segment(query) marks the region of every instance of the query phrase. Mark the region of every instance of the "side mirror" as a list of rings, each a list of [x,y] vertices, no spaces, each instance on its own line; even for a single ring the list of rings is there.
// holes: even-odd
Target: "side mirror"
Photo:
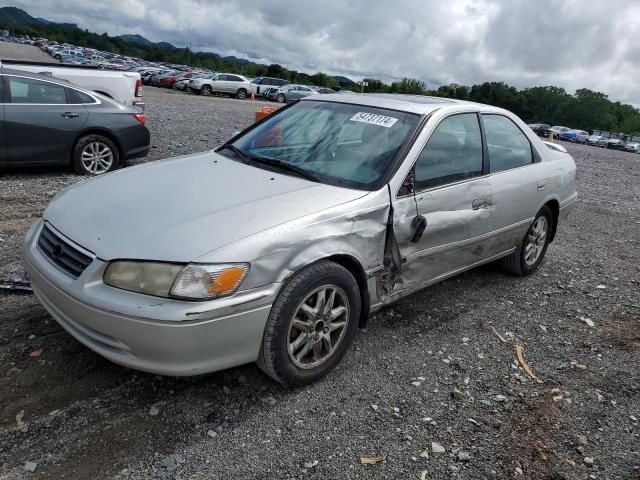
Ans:
[[[413,194],[415,191],[415,166],[411,168],[411,169],[401,186],[398,193],[402,196],[407,195]]]

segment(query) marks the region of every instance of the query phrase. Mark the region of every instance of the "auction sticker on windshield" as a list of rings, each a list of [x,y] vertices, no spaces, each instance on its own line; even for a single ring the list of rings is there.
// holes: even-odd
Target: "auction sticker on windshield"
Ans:
[[[350,120],[384,127],[389,128],[393,126],[398,120],[397,118],[372,113],[362,112],[357,112]]]

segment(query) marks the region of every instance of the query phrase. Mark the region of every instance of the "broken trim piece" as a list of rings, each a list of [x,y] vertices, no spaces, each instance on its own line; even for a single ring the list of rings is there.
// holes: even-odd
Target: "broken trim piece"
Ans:
[[[401,254],[395,234],[394,227],[394,217],[393,219],[394,209],[391,200],[391,193],[390,186],[388,185],[389,192],[389,211],[386,228],[385,237],[385,244],[383,262],[384,271],[383,282],[383,287],[384,293],[389,294],[393,291],[398,277],[401,271],[402,259]]]

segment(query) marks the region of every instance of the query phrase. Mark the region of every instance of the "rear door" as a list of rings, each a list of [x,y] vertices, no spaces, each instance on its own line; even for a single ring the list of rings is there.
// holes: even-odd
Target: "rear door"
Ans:
[[[17,164],[25,163],[34,164],[41,163],[52,164],[69,163],[73,144],[79,132],[86,122],[88,114],[83,105],[67,102],[67,88],[59,83],[6,74],[3,79],[5,119],[4,126],[6,158],[8,163]]]
[[[512,119],[500,114],[481,114],[490,161],[491,179],[494,203],[493,228],[500,233],[501,242],[505,249],[516,246],[520,243],[531,222],[550,191],[554,191],[558,175],[562,176],[563,172],[553,172],[548,165],[541,162],[539,155],[523,131]]]
[[[232,94],[236,94],[237,90],[241,88],[244,81],[242,78],[235,75],[226,75],[228,83],[228,93]]]

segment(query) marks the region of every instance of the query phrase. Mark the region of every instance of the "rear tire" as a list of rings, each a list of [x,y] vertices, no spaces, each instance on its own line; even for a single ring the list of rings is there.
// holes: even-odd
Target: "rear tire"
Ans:
[[[91,134],[80,138],[77,142],[73,150],[72,157],[72,162],[75,172],[82,175],[96,176],[103,174],[116,169],[120,160],[118,148],[110,139],[101,135]]]
[[[243,99],[247,98],[247,90],[242,88],[237,91],[236,96],[237,99]]]
[[[510,273],[519,276],[525,276],[531,274],[538,268],[544,257],[550,241],[553,225],[553,216],[549,207],[546,205],[540,209],[535,218],[517,249],[510,255],[500,260],[502,267]]]
[[[293,276],[283,287],[273,305],[266,325],[262,344],[257,363],[260,369],[279,383],[289,386],[305,385],[316,381],[328,374],[340,361],[349,348],[357,330],[361,304],[359,287],[352,274],[345,268],[331,261],[323,260],[308,266]]]

